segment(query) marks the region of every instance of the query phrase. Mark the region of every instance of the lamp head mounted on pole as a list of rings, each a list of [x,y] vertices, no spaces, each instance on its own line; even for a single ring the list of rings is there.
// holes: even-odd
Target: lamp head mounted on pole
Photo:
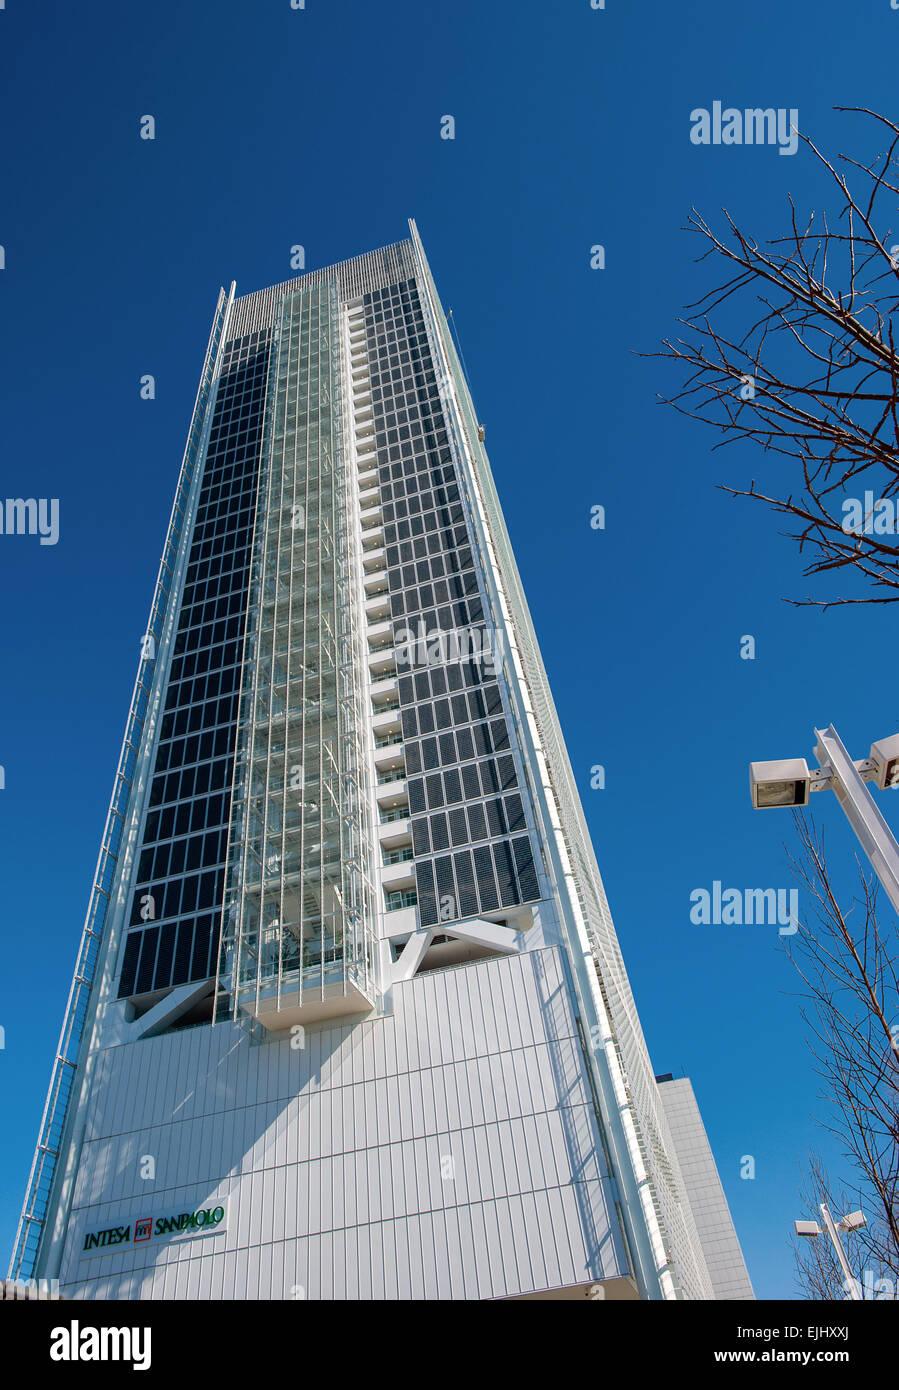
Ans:
[[[899,734],[894,735],[871,745],[870,758],[874,765],[875,775],[874,779],[879,789],[884,790],[899,786]]]
[[[750,763],[750,782],[753,808],[758,809],[805,806],[809,803],[810,777],[808,765],[804,758]]]

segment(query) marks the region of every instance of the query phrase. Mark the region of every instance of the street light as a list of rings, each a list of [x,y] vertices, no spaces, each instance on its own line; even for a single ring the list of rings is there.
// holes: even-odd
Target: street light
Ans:
[[[873,868],[895,909],[899,914],[899,846],[865,783],[874,782],[881,790],[899,787],[899,733],[872,744],[868,759],[853,762],[833,726],[815,732],[817,740],[815,755],[819,766],[810,770],[805,758],[750,763],[750,787],[753,807],[758,810],[808,805],[809,793],[829,789],[834,791]]]
[[[750,764],[750,778],[753,806],[756,810],[786,806],[803,806],[808,804],[810,780],[809,768],[805,759],[790,759],[754,763]]]
[[[870,757],[874,765],[876,774],[875,779],[879,788],[883,790],[899,785],[899,733],[872,745]]]
[[[845,1215],[839,1223],[835,1223],[826,1203],[822,1202],[819,1207],[824,1223],[824,1232],[816,1221],[794,1221],[796,1235],[800,1237],[815,1238],[825,1233],[829,1235],[837,1255],[852,1300],[863,1301],[862,1293],[858,1283],[853,1276],[839,1235],[840,1231],[851,1232],[859,1229],[867,1224],[863,1213],[858,1211]]]

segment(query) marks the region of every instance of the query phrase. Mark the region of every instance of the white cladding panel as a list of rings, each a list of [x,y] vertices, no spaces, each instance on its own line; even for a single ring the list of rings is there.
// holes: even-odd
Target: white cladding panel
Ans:
[[[556,947],[414,977],[395,989],[393,1015],[307,1030],[302,1050],[283,1039],[256,1044],[236,1025],[202,1026],[106,1049],[94,1056],[86,1131],[61,1279],[62,1293],[74,1298],[485,1298],[581,1283],[628,1273],[573,1010]],[[85,1233],[222,1204],[227,1212],[216,1230],[81,1256]],[[143,1157],[155,1159],[155,1181],[139,1177]]]

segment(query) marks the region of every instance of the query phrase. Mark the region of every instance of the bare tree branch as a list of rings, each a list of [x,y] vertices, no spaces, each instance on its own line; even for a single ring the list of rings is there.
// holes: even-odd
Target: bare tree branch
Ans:
[[[838,1216],[861,1206],[869,1224],[851,1237],[859,1260],[859,1279],[866,1272],[871,1287],[886,1279],[894,1297],[899,1281],[899,974],[894,933],[884,931],[877,921],[875,883],[860,871],[861,895],[847,913],[841,908],[829,879],[822,840],[810,818],[794,815],[801,846],[799,857],[789,856],[812,912],[785,948],[802,982],[802,1016],[809,1029],[809,1044],[822,1085],[823,1126],[838,1142],[856,1188],[850,1199],[843,1188],[836,1198],[818,1159],[811,1158],[808,1181],[817,1195],[810,1208],[827,1199]],[[797,1270],[810,1297],[841,1296],[819,1290],[832,1287],[830,1262],[818,1251],[813,1257],[797,1254]]]
[[[689,369],[679,392],[661,399],[684,415],[712,425],[720,435],[719,445],[747,440],[794,466],[780,465],[777,475],[785,480],[768,490],[725,486],[732,495],[754,498],[798,524],[784,533],[808,559],[804,576],[826,576],[835,570],[859,583],[859,592],[789,600],[804,605],[899,602],[899,550],[895,523],[899,515],[899,361],[895,347],[893,317],[899,307],[899,248],[889,249],[890,230],[880,224],[879,206],[885,195],[899,193],[899,127],[886,117],[862,108],[835,108],[874,120],[878,134],[889,132],[887,148],[867,162],[839,154],[840,171],[804,134],[801,138],[837,192],[836,208],[801,221],[790,198],[788,234],[762,243],[743,231],[725,209],[726,240],[693,208],[687,226],[708,244],[697,260],[724,261],[726,278],[686,308],[681,337],[665,340],[662,352],[644,355],[671,360]]]

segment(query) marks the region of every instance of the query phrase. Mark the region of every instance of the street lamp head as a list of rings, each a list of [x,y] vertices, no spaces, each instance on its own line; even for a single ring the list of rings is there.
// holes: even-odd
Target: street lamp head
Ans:
[[[794,1223],[796,1236],[801,1237],[813,1238],[821,1235],[821,1230],[817,1222],[813,1221],[795,1221]]]
[[[753,809],[806,806],[809,800],[810,776],[806,759],[789,759],[750,763],[750,780]]]
[[[857,1230],[867,1225],[866,1219],[862,1211],[859,1210],[854,1212],[844,1215],[839,1225],[844,1231],[849,1232]]]
[[[878,787],[882,790],[899,786],[899,733],[888,738],[879,741],[871,746],[870,757],[875,767],[875,780]]]

